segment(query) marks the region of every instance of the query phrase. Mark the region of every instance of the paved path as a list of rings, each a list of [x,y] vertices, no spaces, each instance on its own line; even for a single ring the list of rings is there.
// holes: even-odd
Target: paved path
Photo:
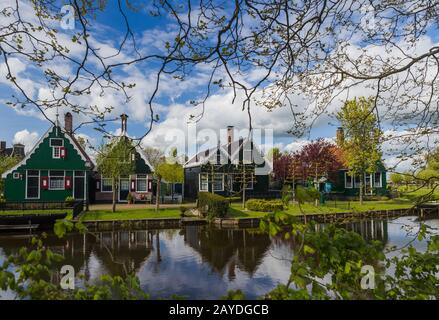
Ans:
[[[151,209],[155,209],[155,204],[117,204],[116,207],[117,210],[126,210]],[[194,207],[197,205],[194,203],[187,203],[183,204],[160,204],[160,208],[165,209],[179,209],[180,206],[190,207]],[[111,210],[112,208],[112,204],[93,204],[89,206],[89,210]]]

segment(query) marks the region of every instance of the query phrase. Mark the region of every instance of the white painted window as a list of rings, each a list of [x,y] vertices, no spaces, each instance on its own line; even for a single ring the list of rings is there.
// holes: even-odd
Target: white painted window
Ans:
[[[213,186],[213,190],[216,191],[224,191],[224,174],[220,173],[215,173],[217,174],[214,174]]]
[[[110,178],[102,178],[101,181],[101,191],[104,192],[112,192],[112,179]]]
[[[352,176],[350,175],[346,172],[345,173],[345,188],[352,188],[353,186]]]
[[[20,173],[18,172],[14,172],[13,175],[13,179],[20,179]]]
[[[147,186],[147,175],[137,175],[136,178],[136,192],[146,192],[148,191]]]
[[[208,191],[208,185],[209,183],[208,174],[202,173],[200,173],[199,176],[199,191]]]
[[[65,177],[65,173],[64,171],[54,170],[50,170],[49,173],[49,190],[64,190],[65,185],[64,182]]]
[[[58,159],[61,158],[61,148],[63,147],[52,147],[52,156],[54,159]]]
[[[63,139],[55,138],[51,138],[50,141],[50,145],[52,148],[52,158],[56,159],[60,159],[61,157],[61,149],[64,145],[64,141]]]
[[[383,187],[382,186],[382,176],[381,172],[375,172],[374,177],[374,187],[379,188]]]

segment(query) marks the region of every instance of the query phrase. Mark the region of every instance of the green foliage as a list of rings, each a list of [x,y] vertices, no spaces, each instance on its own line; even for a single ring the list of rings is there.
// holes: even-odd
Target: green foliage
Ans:
[[[358,99],[354,99],[346,102],[337,116],[344,130],[345,135],[342,147],[346,163],[349,169],[350,174],[354,176],[360,176],[361,184],[363,186],[363,177],[364,173],[373,173],[377,168],[378,163],[381,161],[382,154],[380,148],[380,142],[382,133],[378,126],[378,122],[373,109],[374,103],[373,98],[367,98],[361,97]],[[362,192],[360,192],[360,202],[362,199]]]
[[[185,216],[185,211],[186,213],[187,209],[185,206],[180,206],[179,208],[180,212],[180,216],[183,217]]]
[[[245,297],[244,293],[240,290],[229,290],[226,295],[220,298],[223,300],[244,300],[245,298]]]
[[[198,207],[203,213],[208,215],[206,216],[210,219],[218,217],[221,218],[226,216],[230,205],[230,203],[228,199],[222,196],[215,194],[207,192],[198,192]]]
[[[284,210],[285,207],[283,202],[279,200],[273,200],[253,199],[249,199],[246,203],[246,208],[249,210],[253,211],[272,212]]]
[[[392,182],[393,183],[398,186],[399,185],[403,183],[404,179],[403,175],[399,173],[393,173],[390,175],[390,179]]]
[[[292,189],[290,185],[284,185],[282,189],[281,198],[281,200],[284,206],[288,206],[289,202],[291,201],[292,195]]]
[[[68,205],[72,206],[74,204],[75,200],[75,198],[71,196],[67,196],[65,199],[65,203]]]
[[[184,172],[182,165],[178,163],[172,163],[165,162],[158,164],[158,165],[155,169],[155,174],[161,178],[162,179],[169,183],[179,183],[183,182]]]
[[[281,212],[268,215],[261,221],[260,229],[272,236],[282,236],[286,239],[294,238],[294,253],[291,263],[291,274],[287,283],[278,286],[272,291],[265,295],[266,299],[396,299],[439,299],[439,280],[437,276],[439,269],[439,235],[432,236],[428,240],[429,228],[422,223],[418,236],[418,240],[427,239],[427,251],[419,252],[412,245],[402,250],[403,255],[386,258],[383,244],[379,241],[367,241],[357,233],[329,224],[323,228],[319,228],[313,223],[303,224],[297,222],[294,217]],[[360,288],[363,276],[362,267],[367,265],[374,268],[375,274],[371,276],[375,282],[375,288],[367,289]],[[390,273],[385,269],[396,270]]]
[[[134,163],[132,160],[132,155],[135,151],[134,147],[130,141],[123,137],[122,138],[116,139],[107,144],[101,145],[96,161],[98,170],[101,174],[107,178],[118,178],[121,176],[125,176],[129,175],[134,172]]]
[[[301,204],[305,203],[306,202],[312,202],[316,200],[319,200],[320,196],[320,194],[318,190],[313,187],[309,187],[297,186],[295,190],[295,195],[296,201],[297,201]]]
[[[1,177],[2,174],[13,167],[17,164],[19,163],[20,159],[19,157],[15,157],[0,155],[0,196],[4,194],[4,182],[2,178]]]

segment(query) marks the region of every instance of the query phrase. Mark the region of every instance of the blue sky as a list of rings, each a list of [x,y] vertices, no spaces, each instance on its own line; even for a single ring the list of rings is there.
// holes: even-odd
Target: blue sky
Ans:
[[[148,137],[144,140],[144,144],[159,147],[166,143],[165,135],[174,129],[187,130],[186,118],[191,114],[196,114],[201,111],[190,105],[189,101],[200,99],[205,93],[209,71],[201,66],[191,70],[191,76],[184,81],[178,81],[168,77],[163,80],[155,105],[155,111],[159,114],[161,121],[157,123]],[[136,82],[136,88],[131,92],[132,100],[127,104],[121,96],[106,91],[104,98],[93,94],[86,98],[103,107],[110,105],[115,108],[112,116],[117,116],[124,112],[129,115],[128,130],[131,136],[141,136],[149,124],[149,113],[147,102],[152,91],[157,67],[157,63],[147,62],[126,69],[117,71],[117,75]],[[13,109],[5,104],[17,93],[5,79],[0,79],[0,139],[7,141],[8,145],[14,142],[24,142],[29,149],[37,138],[47,130],[50,124],[33,108]],[[252,105],[253,126],[257,128],[274,130],[274,143],[289,150],[294,150],[310,139],[320,137],[333,138],[338,123],[332,118],[324,115],[315,122],[309,136],[298,138],[286,133],[292,126],[292,114],[287,107],[279,108],[269,112],[261,106]],[[204,116],[197,125],[199,129],[218,131],[230,125],[243,129],[248,126],[247,112],[241,110],[242,96],[238,95],[237,101],[232,105],[233,96],[230,90],[224,89],[213,90],[212,96],[208,99]],[[151,17],[148,13],[149,8],[145,7],[138,12],[126,11],[140,48],[145,52],[156,52],[164,49],[165,41],[172,40],[174,27],[166,17]],[[105,12],[98,12],[93,25],[93,46],[101,50],[114,51],[124,33],[123,20],[113,4],[110,2]],[[44,81],[33,68],[25,63],[17,61],[15,72],[20,80],[37,95],[44,94]],[[94,145],[101,143],[101,135],[88,125],[78,132],[88,138],[90,143]],[[64,30],[59,27],[59,34],[68,40],[80,26],[77,22],[75,30]],[[424,42],[429,45],[438,41],[439,34],[436,30],[429,34]],[[298,93],[295,102],[305,107],[307,102]],[[119,126],[119,121],[108,125],[109,130],[115,133]],[[359,87],[353,94],[364,94],[369,91]],[[70,72],[69,66],[57,65],[58,68],[65,68],[66,72]],[[74,113],[74,122],[81,121]],[[254,75],[249,71],[248,79]],[[0,67],[4,62],[0,59]],[[341,105],[340,101],[334,108]],[[4,76],[0,71],[0,78]],[[55,117],[52,111],[51,118]]]

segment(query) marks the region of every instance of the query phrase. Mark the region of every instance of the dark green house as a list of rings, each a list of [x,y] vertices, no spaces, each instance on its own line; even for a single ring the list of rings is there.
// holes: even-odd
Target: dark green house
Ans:
[[[122,203],[127,202],[128,195],[131,194],[131,195],[135,201],[140,201],[151,202],[153,195],[153,168],[146,157],[142,149],[138,146],[136,146],[131,159],[134,163],[134,172],[127,176],[123,176],[119,177],[116,187],[116,201]],[[92,202],[107,203],[112,202],[113,192],[112,179],[103,175],[99,172],[95,172],[93,178],[93,183]],[[128,116],[125,114],[121,114],[121,136],[117,139],[127,139],[127,122]]]
[[[78,200],[89,201],[89,185],[90,173],[94,166],[92,161],[83,149],[75,137],[72,130],[72,115],[68,112],[65,116],[65,129],[61,128],[57,120],[55,125],[50,128],[41,138],[27,155],[15,166],[3,174],[2,177],[5,181],[5,197],[7,201],[15,202],[30,201],[35,202],[58,201],[64,201],[66,197],[71,196]]]
[[[364,174],[364,195],[369,196],[377,195],[382,196],[387,195],[387,183],[386,170],[383,164],[379,163],[376,171],[372,173],[368,173]],[[337,171],[332,192],[341,194],[347,197],[354,196],[358,196],[360,188],[360,176],[356,176],[354,177],[350,175],[348,169],[342,169],[342,170]]]
[[[250,139],[244,139],[234,140],[234,128],[230,125],[227,130],[227,143],[222,145],[218,142],[217,147],[205,150],[197,153],[184,164],[184,176],[183,197],[188,200],[193,200],[197,198],[199,192],[212,192],[224,196],[237,196],[242,195],[244,191],[247,198],[267,197],[269,192],[269,172],[271,168],[264,158],[262,153]]]

